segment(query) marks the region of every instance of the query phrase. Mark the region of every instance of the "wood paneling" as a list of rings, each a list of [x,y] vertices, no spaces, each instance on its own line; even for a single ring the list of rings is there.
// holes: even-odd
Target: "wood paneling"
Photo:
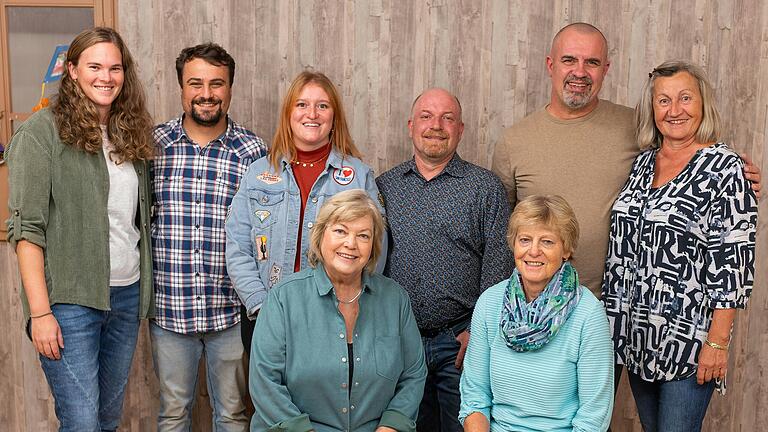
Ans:
[[[465,159],[489,167],[493,148],[503,129],[548,102],[550,86],[544,62],[553,34],[567,22],[588,21],[603,29],[609,42],[611,67],[602,90],[602,98],[633,107],[650,69],[669,58],[689,59],[705,66],[716,88],[728,143],[749,154],[765,171],[768,167],[765,132],[768,120],[768,3],[757,0],[606,1],[592,0],[557,0],[534,2],[519,0],[275,0],[271,1],[125,0],[118,1],[119,27],[140,67],[153,115],[158,123],[176,116],[181,112],[173,59],[183,47],[210,40],[225,46],[238,62],[231,113],[234,119],[271,141],[280,101],[291,79],[305,67],[324,71],[337,85],[343,97],[353,135],[367,162],[380,173],[412,155],[406,124],[412,100],[426,86],[444,86],[454,91],[462,102],[466,127],[459,152]],[[727,397],[713,397],[704,429],[710,431],[753,431],[767,428],[768,383],[763,377],[768,367],[768,296],[766,279],[768,235],[764,227],[759,227],[758,279],[748,310],[738,314]],[[6,312],[0,319],[6,332],[0,335],[1,382],[9,390],[0,396],[13,408],[0,412],[0,424],[11,424],[18,430],[48,429],[54,420],[45,385],[30,346],[22,334],[16,289],[12,253],[0,244],[0,301]],[[157,406],[157,388],[145,333],[143,328],[126,402],[124,430],[139,431],[152,430]],[[641,431],[625,378],[618,395],[613,422],[615,431]],[[210,430],[208,402],[201,396],[196,406],[196,430]],[[761,202],[761,214],[767,214],[765,200]]]

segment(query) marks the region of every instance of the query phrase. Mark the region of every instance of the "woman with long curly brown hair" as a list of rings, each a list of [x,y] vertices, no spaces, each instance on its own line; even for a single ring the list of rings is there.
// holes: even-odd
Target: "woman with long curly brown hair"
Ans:
[[[8,240],[16,250],[22,284],[21,294],[28,334],[39,354],[41,364],[54,398],[61,431],[115,430],[120,422],[124,392],[136,343],[140,319],[149,316],[153,305],[149,229],[150,192],[147,165],[152,156],[151,121],[131,55],[118,33],[108,28],[93,28],[80,33],[70,44],[59,93],[51,108],[38,111],[21,126],[12,139],[7,152],[10,180]]]

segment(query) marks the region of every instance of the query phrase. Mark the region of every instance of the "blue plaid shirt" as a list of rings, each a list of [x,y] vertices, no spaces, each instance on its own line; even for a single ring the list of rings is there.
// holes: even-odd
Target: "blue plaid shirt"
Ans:
[[[181,117],[155,127],[153,134],[158,153],[152,164],[154,211],[151,233],[153,252],[156,315],[155,322],[164,329],[184,334],[224,330],[238,323],[240,303],[226,270],[224,225],[230,203],[246,170],[251,163],[266,154],[266,147],[261,139],[229,119],[225,134],[203,147],[196,144],[184,133]]]

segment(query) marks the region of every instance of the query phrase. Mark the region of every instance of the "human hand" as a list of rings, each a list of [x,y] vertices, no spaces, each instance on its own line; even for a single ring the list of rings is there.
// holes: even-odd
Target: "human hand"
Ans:
[[[64,343],[62,333],[57,321],[53,314],[49,314],[41,317],[32,319],[31,328],[31,334],[32,340],[37,352],[52,360],[60,360],[60,349],[64,349]]]
[[[751,159],[745,152],[739,155],[745,163],[744,173],[746,179],[752,182],[752,188],[757,198],[760,198],[761,194],[761,170],[753,163]]]
[[[470,333],[466,330],[465,330],[455,337],[456,341],[460,343],[460,347],[455,363],[455,367],[462,371],[464,358],[470,337]]]
[[[701,385],[714,379],[721,379],[725,377],[727,372],[728,354],[728,350],[724,350],[716,349],[708,345],[704,344],[699,354],[697,377],[697,383]]]

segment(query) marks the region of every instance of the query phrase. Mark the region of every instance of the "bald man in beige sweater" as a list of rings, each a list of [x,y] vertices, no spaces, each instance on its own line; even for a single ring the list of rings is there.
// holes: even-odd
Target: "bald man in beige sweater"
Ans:
[[[551,101],[545,108],[533,113],[505,131],[495,150],[492,170],[502,179],[513,207],[518,200],[534,194],[557,194],[563,196],[574,209],[581,227],[579,246],[573,259],[581,283],[589,288],[599,298],[604,264],[607,250],[610,212],[613,202],[628,176],[632,162],[639,152],[634,137],[633,110],[598,98],[599,91],[610,64],[607,57],[607,43],[601,32],[589,24],[577,23],[565,27],[555,36],[547,63],[547,68],[552,81]]]

